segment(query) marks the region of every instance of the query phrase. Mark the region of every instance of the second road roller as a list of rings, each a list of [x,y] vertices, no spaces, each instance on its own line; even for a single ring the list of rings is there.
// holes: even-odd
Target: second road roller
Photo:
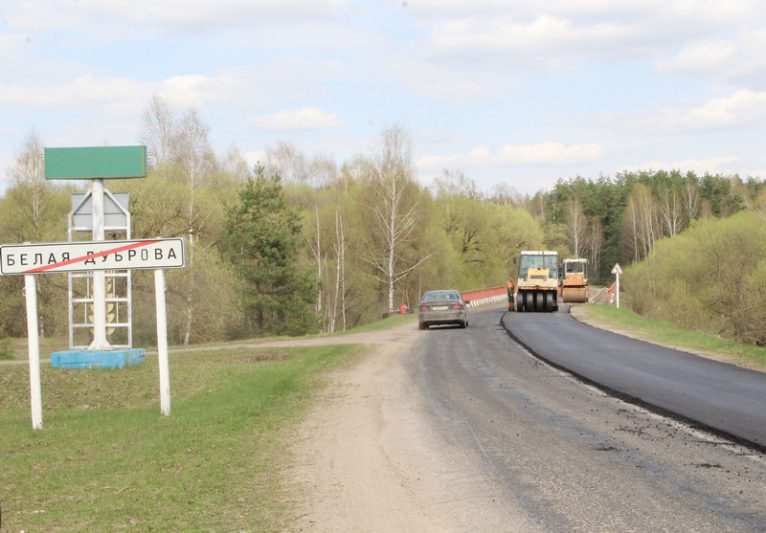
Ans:
[[[559,289],[561,300],[566,303],[583,303],[588,302],[590,295],[588,277],[588,260],[583,258],[568,258],[563,260],[561,278]]]

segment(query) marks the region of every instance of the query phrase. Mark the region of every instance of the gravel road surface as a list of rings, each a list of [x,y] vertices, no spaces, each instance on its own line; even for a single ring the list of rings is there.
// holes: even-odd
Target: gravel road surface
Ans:
[[[289,440],[290,465],[286,488],[296,507],[289,529],[300,531],[494,531],[766,531],[766,458],[763,453],[617,399],[537,359],[509,337],[500,323],[505,310],[500,307],[473,311],[470,329],[444,328],[418,331],[415,323],[395,330],[354,339],[377,346],[372,353],[349,368],[336,372],[305,422]],[[555,325],[545,335],[557,335]]]

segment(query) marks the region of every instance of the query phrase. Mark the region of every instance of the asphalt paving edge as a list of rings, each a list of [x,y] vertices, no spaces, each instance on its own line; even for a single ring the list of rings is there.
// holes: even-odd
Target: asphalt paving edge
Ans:
[[[574,371],[559,363],[555,362],[532,348],[514,334],[504,320],[509,311],[504,311],[500,318],[500,324],[512,340],[533,356],[551,367],[565,373],[584,384],[594,387],[606,394],[620,400],[640,407],[658,415],[666,417],[687,425],[696,430],[703,431],[760,453],[766,453],[766,445],[751,441],[690,418],[679,414],[666,408],[600,383],[587,376]],[[577,321],[590,327],[596,327],[583,322]]]

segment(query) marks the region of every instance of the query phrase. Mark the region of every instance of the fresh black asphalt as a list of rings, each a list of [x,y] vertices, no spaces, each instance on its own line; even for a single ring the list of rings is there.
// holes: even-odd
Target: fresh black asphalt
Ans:
[[[567,312],[568,308],[564,307],[557,313],[520,313],[508,312],[502,316],[502,324],[509,334],[535,355],[550,363],[614,393],[699,424],[704,427],[723,433],[762,449],[766,448],[766,373],[744,369],[680,351],[637,340],[580,323]]]

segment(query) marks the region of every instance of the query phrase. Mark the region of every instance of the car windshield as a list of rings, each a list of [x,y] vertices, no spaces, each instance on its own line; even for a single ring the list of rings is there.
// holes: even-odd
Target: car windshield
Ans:
[[[442,301],[449,300],[459,300],[459,294],[455,291],[432,291],[424,294],[423,299],[424,302]]]

